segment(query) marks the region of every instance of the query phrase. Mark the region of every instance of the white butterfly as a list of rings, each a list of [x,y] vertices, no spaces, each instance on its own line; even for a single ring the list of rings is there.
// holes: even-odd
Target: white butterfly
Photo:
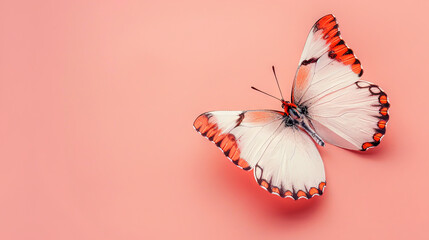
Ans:
[[[341,38],[335,17],[331,14],[323,17],[315,23],[308,36],[294,81],[291,102],[280,99],[284,112],[269,110],[231,111],[215,111],[202,114],[194,121],[194,128],[201,134],[216,144],[233,163],[245,170],[254,169],[254,177],[261,187],[276,195],[295,199],[310,198],[316,195],[322,195],[326,184],[323,162],[312,139],[323,147],[325,142],[347,149],[364,151],[379,144],[384,135],[387,122],[389,118],[388,112],[389,104],[387,96],[378,86],[360,79],[363,73],[360,62],[354,55]]]

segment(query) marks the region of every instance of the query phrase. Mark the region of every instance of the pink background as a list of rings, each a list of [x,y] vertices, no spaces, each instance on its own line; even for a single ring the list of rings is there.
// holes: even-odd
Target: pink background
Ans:
[[[429,58],[427,12],[429,5],[427,1],[206,1],[189,1],[32,1],[0,1],[0,239],[124,239],[191,238],[290,239],[294,237],[306,239],[392,239],[427,238],[427,225],[429,220],[427,99]],[[295,201],[268,194],[255,183],[253,174],[240,170],[230,163],[214,145],[197,134],[192,127],[193,120],[202,112],[213,110],[280,109],[279,103],[250,89],[251,84],[278,96],[270,66],[276,65],[283,92],[289,93],[300,55],[308,32],[315,21],[327,13],[336,14],[345,40],[362,62],[365,71],[363,79],[379,84],[389,95],[391,106],[387,134],[380,146],[366,153],[352,152],[328,145],[320,150],[325,166],[328,184],[324,196],[315,199]]]

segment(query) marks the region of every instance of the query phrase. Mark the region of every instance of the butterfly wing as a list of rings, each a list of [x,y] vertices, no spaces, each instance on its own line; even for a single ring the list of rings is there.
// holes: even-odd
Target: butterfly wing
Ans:
[[[316,147],[311,138],[295,126],[287,124],[288,117],[283,112],[265,110],[261,111],[219,111],[204,113],[195,120],[194,127],[199,133],[215,143],[234,164],[245,170],[250,170],[254,168],[255,179],[262,187],[272,193],[282,197],[288,197],[296,199],[303,198],[310,198],[315,195],[322,195],[325,184],[325,176],[323,163]]]
[[[375,84],[359,80],[363,73],[360,61],[356,58],[352,51],[341,38],[336,20],[333,15],[327,15],[317,21],[310,32],[303,51],[295,78],[292,93],[292,101],[302,108],[306,109],[307,115],[317,133],[326,141],[337,146],[354,150],[365,150],[378,145],[385,133],[385,128],[389,117],[388,113],[389,105],[386,93]]]

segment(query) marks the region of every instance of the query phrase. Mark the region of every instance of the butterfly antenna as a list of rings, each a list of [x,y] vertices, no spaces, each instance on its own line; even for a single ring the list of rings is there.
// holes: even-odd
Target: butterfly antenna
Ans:
[[[282,99],[280,99],[272,95],[258,89],[252,86],[251,87],[252,89],[267,95],[276,99],[280,101],[282,101]]]
[[[279,81],[278,81],[276,73],[275,68],[276,67],[272,66],[272,70],[275,77],[275,79],[277,83],[279,90],[283,101],[284,99],[284,98],[282,94],[281,87],[280,89]]]

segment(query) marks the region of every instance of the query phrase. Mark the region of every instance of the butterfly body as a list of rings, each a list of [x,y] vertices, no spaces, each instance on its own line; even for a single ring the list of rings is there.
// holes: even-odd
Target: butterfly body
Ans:
[[[194,121],[194,128],[202,135],[217,145],[234,164],[247,171],[253,169],[255,178],[259,185],[268,191],[281,197],[289,197],[294,199],[309,198],[318,195],[322,195],[326,184],[323,162],[315,144],[324,146],[326,142],[347,149],[364,151],[378,145],[384,136],[389,118],[388,110],[390,106],[385,92],[376,85],[360,79],[363,73],[360,62],[341,38],[335,16],[328,14],[317,21],[310,32],[303,51],[293,85],[291,101],[280,99],[283,111],[267,110],[227,111],[218,111],[203,113]]]
[[[324,146],[325,144],[322,138],[319,136],[317,134],[310,126],[309,122],[306,115],[307,114],[306,109],[308,108],[304,107],[300,107],[295,104],[288,101],[286,101],[282,100],[282,108],[284,109],[285,113],[285,122],[286,126],[295,126],[300,127],[304,130],[312,137],[315,142],[321,146]]]

